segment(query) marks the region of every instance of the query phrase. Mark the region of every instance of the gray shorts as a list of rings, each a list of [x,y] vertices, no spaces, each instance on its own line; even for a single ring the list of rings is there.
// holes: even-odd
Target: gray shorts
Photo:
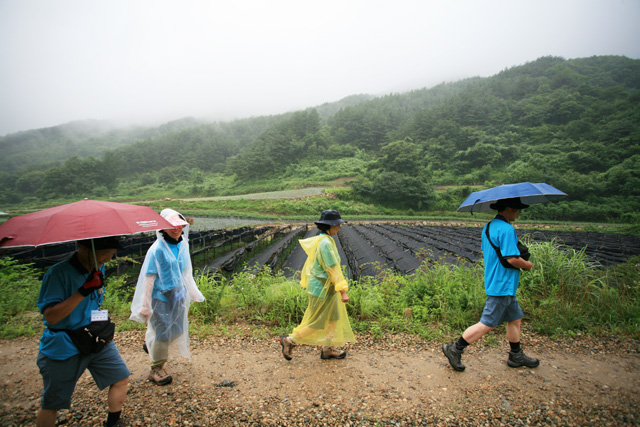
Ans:
[[[486,326],[494,328],[504,322],[508,322],[520,319],[524,317],[524,314],[515,296],[487,296],[487,298],[480,322]]]
[[[37,363],[42,376],[44,385],[41,405],[42,409],[70,409],[71,398],[77,382],[85,370],[89,370],[97,386],[101,390],[117,382],[130,376],[130,372],[120,355],[113,341],[98,353],[87,355],[77,355],[65,360],[57,360],[49,359],[41,353],[38,354]]]

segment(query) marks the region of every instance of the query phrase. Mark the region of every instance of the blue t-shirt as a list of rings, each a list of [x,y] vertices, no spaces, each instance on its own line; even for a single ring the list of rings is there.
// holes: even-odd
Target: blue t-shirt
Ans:
[[[324,234],[318,245],[317,255],[314,263],[312,267],[307,290],[308,293],[316,297],[320,296],[324,287],[328,275],[322,265],[325,265],[330,268],[340,262],[339,254],[334,252],[334,245],[331,237]]]
[[[152,297],[163,301],[167,301],[166,297],[161,293],[179,285],[182,281],[182,275],[187,266],[187,261],[188,251],[184,251],[180,252],[181,242],[174,244],[167,242],[168,251],[160,246],[152,253],[148,253],[149,261],[146,273],[157,275],[154,286]]]
[[[93,291],[79,303],[69,315],[53,325],[44,320],[46,327],[40,340],[39,350],[47,357],[54,360],[65,360],[80,353],[65,332],[53,332],[48,328],[61,329],[78,329],[91,323],[91,311],[100,309],[103,299],[103,294]],[[78,290],[86,280],[89,273],[83,268],[74,255],[70,260],[60,262],[49,269],[44,275],[37,305],[41,313],[49,306],[66,300]],[[104,272],[104,267],[100,269]]]
[[[515,296],[519,284],[520,274],[520,269],[506,268],[501,264],[496,252],[487,240],[485,231],[487,226],[485,225],[482,232],[482,241],[481,248],[483,252],[485,265],[484,274],[485,291],[488,296]],[[520,253],[517,247],[518,238],[514,227],[504,220],[500,219],[495,219],[490,222],[489,234],[493,243],[500,248],[501,253],[505,258],[514,257],[519,257]]]

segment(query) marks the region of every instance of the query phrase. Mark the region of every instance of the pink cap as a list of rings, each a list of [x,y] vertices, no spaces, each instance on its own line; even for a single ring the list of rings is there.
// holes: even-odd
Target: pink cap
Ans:
[[[189,224],[186,220],[183,219],[181,215],[177,214],[179,215],[174,215],[168,218],[167,219],[168,222],[177,227],[178,226],[185,226]]]
[[[181,214],[174,210],[170,209],[165,209],[159,214],[164,218],[172,225],[176,227],[179,226],[185,226],[189,224],[184,218]]]

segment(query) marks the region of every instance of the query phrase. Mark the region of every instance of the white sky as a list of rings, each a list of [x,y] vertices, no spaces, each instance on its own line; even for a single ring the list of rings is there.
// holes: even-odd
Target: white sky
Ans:
[[[364,93],[379,95],[408,91],[474,76],[491,76],[504,69],[550,55],[568,59],[598,55],[621,55],[640,59],[640,0],[199,0],[0,0],[0,134],[51,126],[82,119],[100,119],[149,124],[173,120],[188,116],[219,120],[286,112],[335,101],[349,95]]]

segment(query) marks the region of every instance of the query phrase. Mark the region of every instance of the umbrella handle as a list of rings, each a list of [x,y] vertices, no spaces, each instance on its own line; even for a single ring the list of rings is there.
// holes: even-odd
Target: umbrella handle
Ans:
[[[475,205],[475,204],[479,203],[477,202],[481,200],[479,199],[477,199],[472,206],[470,212],[472,216],[473,214],[473,209]]]
[[[92,250],[94,259],[95,271],[99,270],[98,269],[97,262],[96,252],[95,249],[94,240],[92,237],[91,242]]]

